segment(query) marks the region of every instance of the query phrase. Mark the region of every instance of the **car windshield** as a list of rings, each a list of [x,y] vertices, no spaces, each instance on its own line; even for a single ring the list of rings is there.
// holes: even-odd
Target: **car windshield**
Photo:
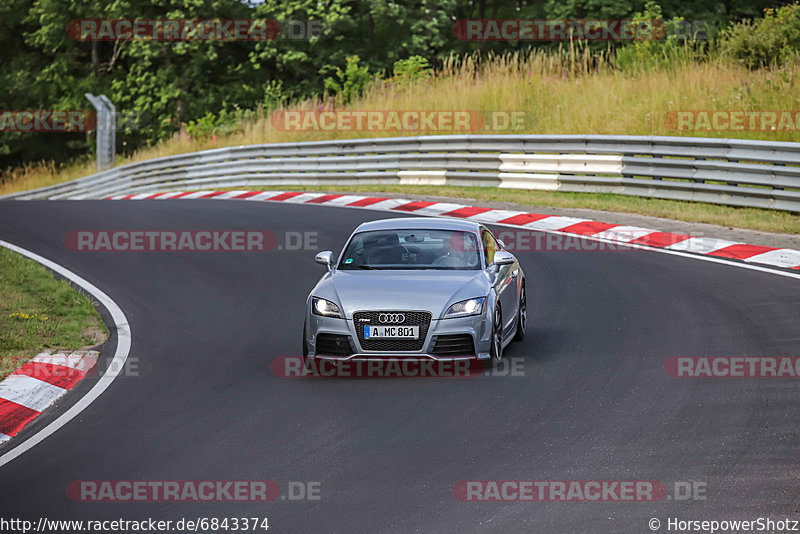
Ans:
[[[480,254],[477,238],[473,233],[461,231],[412,229],[414,230],[385,230],[361,232],[353,236],[344,253],[338,268],[344,270],[369,269],[398,270],[421,269],[454,270],[475,270],[481,268]]]

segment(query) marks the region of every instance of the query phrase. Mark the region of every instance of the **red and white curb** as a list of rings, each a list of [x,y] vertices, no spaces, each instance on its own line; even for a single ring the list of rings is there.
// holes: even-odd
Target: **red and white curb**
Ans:
[[[30,360],[0,383],[0,443],[8,440],[16,435],[58,399],[65,394],[86,376],[94,372],[97,364],[98,351],[76,351],[68,354],[44,352]]]
[[[111,322],[108,327],[116,333],[116,348],[107,368],[99,379],[95,381],[90,390],[83,395],[63,413],[34,434],[21,442],[6,444],[10,449],[0,455],[0,468],[31,449],[74,419],[98,398],[111,384],[124,368],[131,346],[131,333],[127,318],[119,306],[105,293],[87,280],[51,260],[4,240],[0,240],[0,246],[13,251],[35,261],[81,288],[103,306],[110,316]],[[84,377],[93,372],[85,367],[81,367]],[[65,363],[71,361],[68,354]],[[85,366],[91,360],[86,360]],[[68,388],[57,386],[65,390]]]
[[[789,269],[800,270],[800,251],[796,250],[755,245],[706,237],[700,237],[631,226],[606,223],[586,219],[471,206],[453,203],[413,200],[355,195],[289,191],[192,191],[119,195],[105,198],[113,200],[226,199],[326,205],[353,208],[411,213],[428,216],[440,216],[467,219],[489,224],[509,225],[536,231],[554,232],[598,239],[606,241],[739,260],[749,263]]]

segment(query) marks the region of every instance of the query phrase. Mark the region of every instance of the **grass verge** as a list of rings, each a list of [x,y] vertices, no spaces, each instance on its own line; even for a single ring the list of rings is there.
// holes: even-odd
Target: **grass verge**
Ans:
[[[91,300],[72,287],[66,280],[58,279],[49,271],[35,262],[0,246],[0,379],[4,378],[43,349],[74,350],[96,345],[106,340],[108,332]]]
[[[767,209],[743,208],[704,203],[668,200],[600,193],[584,193],[514,190],[489,187],[426,186],[420,185],[376,185],[320,186],[285,186],[263,187],[264,190],[281,190],[371,192],[385,192],[402,194],[412,198],[416,195],[442,196],[468,200],[472,202],[509,202],[529,207],[534,213],[537,207],[581,209],[589,209],[612,212],[635,214],[698,223],[716,224],[728,227],[787,234],[800,234],[800,214]]]

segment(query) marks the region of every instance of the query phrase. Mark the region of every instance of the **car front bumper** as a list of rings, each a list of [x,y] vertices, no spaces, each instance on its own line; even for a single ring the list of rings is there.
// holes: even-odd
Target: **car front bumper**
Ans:
[[[439,361],[456,361],[477,359],[481,360],[489,358],[491,325],[485,313],[473,316],[445,319],[432,319],[420,351],[380,351],[364,350],[360,343],[352,317],[348,319],[332,318],[312,314],[309,308],[307,316],[306,343],[308,347],[308,357],[336,361],[395,358],[428,359]],[[472,337],[475,350],[473,355],[438,355],[434,349],[437,336],[460,335],[468,334]],[[316,342],[317,334],[331,334],[349,337],[352,350],[352,354],[328,354],[317,351]]]

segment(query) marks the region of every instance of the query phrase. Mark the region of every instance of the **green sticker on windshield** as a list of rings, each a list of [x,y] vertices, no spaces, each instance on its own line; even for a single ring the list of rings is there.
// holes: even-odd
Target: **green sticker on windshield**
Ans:
[[[347,264],[349,264],[353,262],[353,259],[349,258],[347,259],[346,259],[344,263]]]

